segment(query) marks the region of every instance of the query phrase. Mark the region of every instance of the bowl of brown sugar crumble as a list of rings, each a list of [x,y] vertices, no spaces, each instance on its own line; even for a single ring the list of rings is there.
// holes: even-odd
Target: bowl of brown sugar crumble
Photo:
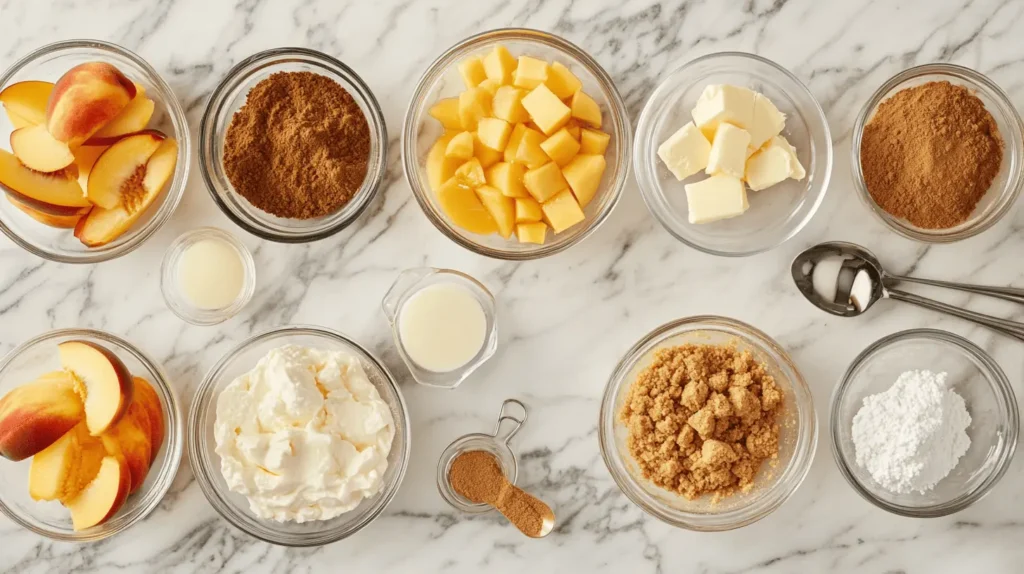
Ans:
[[[241,228],[262,238],[283,243],[297,243],[321,240],[349,226],[366,210],[383,182],[387,159],[387,133],[381,108],[370,89],[350,67],[323,53],[301,48],[280,48],[257,53],[233,67],[212,94],[201,123],[199,160],[204,180],[217,206]]]
[[[602,456],[617,485],[627,497],[647,513],[671,525],[695,531],[724,531],[751,524],[776,510],[797,490],[809,471],[817,443],[817,420],[809,387],[783,348],[766,334],[745,323],[723,317],[699,316],[676,320],[655,329],[631,348],[615,369],[607,385],[601,405],[599,433]]]

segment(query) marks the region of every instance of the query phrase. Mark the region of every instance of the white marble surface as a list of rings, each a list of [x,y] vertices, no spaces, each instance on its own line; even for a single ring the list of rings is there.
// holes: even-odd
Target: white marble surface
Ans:
[[[385,515],[352,539],[317,549],[288,550],[259,543],[226,524],[207,503],[185,462],[171,491],[150,518],[120,536],[91,546],[50,542],[0,519],[0,569],[7,572],[497,572],[614,571],[647,572],[1012,572],[1020,569],[1024,470],[1019,459],[989,497],[955,516],[927,521],[892,517],[857,497],[836,470],[825,434],[806,482],[790,501],[764,521],[734,532],[709,535],[676,530],[645,516],[617,491],[597,451],[596,422],[600,394],[613,365],[636,339],[666,320],[693,314],[724,314],[752,323],[778,338],[792,353],[812,387],[824,434],[829,392],[846,365],[864,346],[889,332],[930,325],[965,335],[994,354],[1023,394],[1021,346],[962,323],[885,302],[860,319],[830,318],[803,301],[788,278],[788,263],[801,248],[824,239],[855,240],[877,250],[892,269],[951,279],[1024,286],[1022,212],[1017,208],[995,229],[958,245],[928,248],[899,238],[875,221],[854,195],[849,173],[850,131],[859,106],[883,80],[907,66],[935,61],[953,61],[987,73],[1024,107],[1024,50],[1020,41],[1024,2],[1004,0],[887,2],[798,0],[715,2],[525,0],[461,2],[322,0],[175,1],[0,0],[0,67],[44,43],[78,36],[110,40],[138,52],[163,73],[187,109],[194,139],[207,96],[230,66],[256,51],[290,44],[326,51],[351,65],[374,90],[384,109],[392,142],[387,188],[359,224],[329,240],[306,246],[274,245],[243,236],[255,255],[260,280],[255,297],[241,316],[214,328],[189,327],[166,309],[158,291],[158,264],[165,248],[181,232],[206,223],[233,229],[207,196],[194,160],[191,184],[174,218],[141,249],[117,261],[82,268],[43,262],[0,239],[0,351],[56,327],[95,327],[128,337],[164,363],[186,404],[201,377],[220,355],[248,335],[286,323],[316,323],[345,331],[371,347],[401,373],[378,301],[401,268],[426,264],[458,268],[482,278],[499,297],[502,331],[500,354],[480,373],[453,394],[426,389],[402,379],[413,422],[414,447],[407,477]],[[635,119],[661,73],[694,57],[719,50],[750,50],[779,62],[805,81],[827,112],[837,152],[831,189],[816,219],[794,240],[769,254],[738,260],[708,257],[683,247],[655,224],[631,182],[613,216],[594,236],[565,253],[542,261],[516,264],[487,260],[457,248],[430,225],[411,196],[398,163],[398,135],[410,92],[424,67],[450,44],[479,31],[508,25],[536,27],[562,35],[591,52],[615,79]],[[531,419],[518,438],[522,484],[553,504],[559,518],[557,530],[544,541],[527,540],[494,515],[478,518],[456,515],[434,489],[434,465],[443,447],[458,434],[489,428],[502,399],[519,396],[531,406]],[[1024,319],[1021,309],[953,294],[949,301]]]

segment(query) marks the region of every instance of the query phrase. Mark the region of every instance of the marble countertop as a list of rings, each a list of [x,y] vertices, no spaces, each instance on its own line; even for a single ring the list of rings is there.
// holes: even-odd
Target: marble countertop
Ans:
[[[554,0],[408,1],[251,0],[47,1],[0,0],[0,67],[44,43],[81,36],[108,40],[135,50],[162,72],[186,108],[194,139],[208,95],[231,66],[256,51],[286,45],[307,46],[338,57],[355,69],[378,95],[391,135],[387,184],[379,199],[356,225],[329,240],[302,246],[269,244],[239,231],[217,210],[203,186],[196,162],[183,202],[169,223],[142,248],[121,259],[91,267],[43,262],[0,238],[0,353],[45,330],[62,327],[98,327],[131,339],[164,364],[186,406],[201,377],[224,352],[249,335],[285,324],[314,323],[344,331],[371,348],[400,373],[413,424],[414,446],[407,476],[395,500],[375,523],[348,540],[321,548],[292,550],[259,543],[223,521],[203,497],[185,460],[160,508],[124,535],[86,546],[51,542],[0,518],[0,569],[6,572],[498,572],[613,571],[646,572],[1011,572],[1024,560],[1024,525],[1015,506],[1024,502],[1021,458],[989,496],[959,515],[919,521],[891,516],[857,497],[836,470],[826,436],[828,395],[850,360],[870,342],[898,330],[929,325],[964,335],[993,354],[1023,394],[1020,345],[964,323],[886,301],[858,320],[828,317],[802,300],[789,279],[788,264],[800,249],[825,239],[857,241],[877,251],[894,271],[1000,285],[1024,285],[1024,211],[1017,209],[980,237],[949,246],[929,247],[899,238],[875,220],[854,194],[849,162],[851,127],[862,103],[883,80],[908,66],[936,61],[961,63],[989,75],[1024,109],[1024,56],[1020,41],[1024,2],[1000,0],[920,0],[909,2],[775,0],[667,2]],[[674,241],[650,216],[631,180],[617,209],[594,236],[562,254],[526,264],[493,261],[465,252],[432,228],[411,195],[399,164],[398,136],[409,96],[424,67],[448,46],[471,34],[505,25],[535,27],[564,36],[590,52],[614,77],[634,120],[661,74],[697,56],[723,50],[753,51],[786,66],[808,85],[828,115],[836,150],[831,188],[820,211],[804,233],[770,253],[740,260],[705,256]],[[702,534],[673,529],[642,513],[617,490],[599,454],[596,423],[601,393],[612,368],[633,342],[663,321],[694,314],[723,314],[751,323],[777,338],[790,351],[813,389],[822,435],[812,469],[800,490],[778,511],[754,525],[728,533]],[[477,276],[497,294],[502,329],[500,354],[455,393],[415,386],[395,355],[378,302],[401,269],[424,265],[456,268]],[[558,529],[543,541],[527,540],[497,516],[469,517],[454,513],[437,494],[433,477],[438,454],[455,436],[490,428],[502,399],[517,396],[530,406],[530,419],[514,444],[521,459],[520,483],[554,505]],[[189,327],[166,309],[158,288],[160,257],[177,234],[207,223],[232,230],[253,250],[259,275],[256,296],[240,316],[215,327]],[[1010,305],[953,293],[945,300],[1022,320],[1024,312]]]

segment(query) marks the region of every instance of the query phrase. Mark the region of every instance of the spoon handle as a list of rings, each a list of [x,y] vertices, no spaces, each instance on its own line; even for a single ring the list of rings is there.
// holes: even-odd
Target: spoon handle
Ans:
[[[1024,324],[1017,322],[998,318],[967,310],[944,303],[925,298],[911,293],[891,289],[887,291],[888,298],[909,303],[924,308],[936,311],[960,318],[991,329],[1009,337],[1024,341]]]
[[[908,282],[956,290],[969,293],[993,297],[1017,303],[1024,304],[1024,289],[1009,287],[992,287],[936,280],[899,276],[886,277],[886,283],[893,284],[897,282]]]

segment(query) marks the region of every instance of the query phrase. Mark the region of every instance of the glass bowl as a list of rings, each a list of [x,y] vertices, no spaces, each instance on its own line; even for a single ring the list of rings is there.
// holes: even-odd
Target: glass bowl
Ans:
[[[216,363],[199,385],[189,413],[189,461],[201,489],[213,507],[223,518],[244,532],[263,541],[284,546],[301,547],[318,546],[335,542],[356,533],[378,517],[397,493],[408,465],[411,439],[409,418],[404,400],[396,381],[383,363],[362,346],[341,334],[321,327],[307,326],[290,326],[276,329],[247,339],[230,351]],[[391,410],[396,429],[382,488],[375,496],[363,500],[356,509],[330,520],[300,523],[261,520],[250,510],[247,498],[243,495],[230,491],[221,473],[221,458],[215,451],[214,430],[217,398],[222,390],[237,377],[251,370],[269,350],[289,344],[342,351],[360,358],[367,375]]]
[[[167,250],[161,266],[161,290],[166,304],[181,319],[195,325],[212,325],[220,323],[236,315],[252,298],[255,288],[255,264],[251,254],[244,244],[231,234],[213,227],[204,227],[187,232],[178,237]],[[211,238],[222,240],[228,244],[237,252],[243,268],[243,281],[241,289],[233,302],[225,307],[214,309],[201,308],[192,303],[181,291],[178,274],[178,264],[181,257],[190,246],[202,240]]]
[[[380,189],[386,171],[388,142],[384,117],[378,102],[369,88],[353,70],[340,61],[318,51],[302,48],[277,48],[252,55],[234,66],[213,92],[201,121],[199,162],[202,175],[213,200],[225,215],[247,232],[267,240],[284,243],[300,243],[321,240],[346,228],[362,214]],[[308,71],[330,78],[351,94],[365,116],[370,128],[370,152],[367,174],[361,187],[347,204],[333,214],[318,218],[305,220],[276,217],[257,208],[235,192],[225,173],[223,164],[224,140],[232,117],[245,102],[249,91],[258,83],[274,73]]]
[[[752,54],[733,52],[721,52],[697,58],[670,72],[650,97],[640,117],[636,133],[633,162],[642,196],[653,215],[672,236],[686,244],[705,253],[722,256],[747,256],[771,250],[795,236],[813,217],[823,200],[828,186],[833,158],[832,144],[828,123],[821,107],[805,85],[791,73],[774,62]],[[705,87],[710,84],[728,84],[752,89],[768,97],[787,118],[782,134],[796,149],[797,155],[808,175],[801,181],[790,179],[762,191],[748,193],[750,208],[743,216],[706,224],[691,224],[684,185],[697,182],[707,176],[701,172],[679,182],[657,155],[657,148],[681,127],[692,120],[691,111]]]
[[[1007,471],[1016,447],[1019,423],[1018,408],[1010,382],[995,361],[976,345],[957,335],[932,329],[916,329],[893,334],[875,342],[854,359],[833,393],[831,405],[831,422],[832,450],[841,473],[858,494],[878,507],[898,515],[921,518],[944,516],[964,509],[984,497]],[[947,372],[952,386],[965,400],[972,420],[967,432],[971,440],[969,449],[951,473],[927,493],[894,494],[887,491],[874,481],[868,472],[857,465],[852,436],[852,420],[867,396],[887,390],[902,373],[910,370],[929,370],[936,373]]]
[[[968,68],[951,64],[937,63],[914,67],[900,72],[881,85],[867,101],[855,121],[851,150],[851,163],[854,182],[861,198],[873,214],[892,230],[905,237],[927,243],[947,243],[969,238],[988,229],[1007,213],[1019,194],[1024,178],[1022,159],[1024,152],[1024,125],[1008,95],[986,76]],[[923,84],[932,81],[944,81],[967,87],[981,100],[996,122],[1004,143],[1004,154],[1000,169],[989,190],[979,203],[969,220],[956,227],[941,230],[919,228],[905,220],[891,215],[878,206],[867,189],[861,164],[861,147],[864,129],[882,102],[903,89]]]
[[[116,258],[133,251],[149,238],[168,220],[180,201],[185,190],[190,164],[191,139],[184,111],[172,90],[151,65],[134,53],[114,44],[93,40],[69,40],[43,46],[17,61],[0,76],[0,90],[18,82],[29,80],[55,81],[71,67],[89,61],[107,62],[119,68],[127,77],[145,88],[147,96],[156,103],[148,128],[157,129],[178,141],[177,163],[172,179],[158,198],[123,235],[102,247],[87,247],[75,238],[71,229],[49,227],[38,222],[5,199],[0,199],[0,230],[22,248],[42,258],[67,263],[95,263]],[[7,142],[13,128],[6,114],[0,112],[0,141]]]
[[[817,421],[810,389],[792,360],[777,342],[764,333],[747,324],[729,318],[710,316],[697,316],[669,322],[652,331],[631,348],[612,373],[602,399],[599,423],[599,439],[603,459],[617,485],[627,497],[644,511],[670,525],[694,531],[722,531],[738,528],[760,520],[781,506],[798,488],[809,471],[817,442]],[[740,351],[749,350],[757,361],[763,362],[784,394],[784,411],[779,421],[780,433],[778,458],[763,465],[750,492],[739,492],[714,503],[709,495],[690,501],[643,478],[627,447],[628,428],[619,417],[630,389],[638,374],[650,364],[654,352],[661,348],[686,344],[736,344]]]
[[[478,254],[498,259],[513,260],[537,259],[560,252],[581,241],[595,231],[606,219],[618,201],[627,178],[631,145],[630,124],[626,108],[611,78],[598,62],[575,45],[559,37],[535,29],[496,29],[469,37],[447,50],[429,66],[420,80],[412,97],[405,119],[402,137],[402,158],[405,175],[417,201],[432,224],[452,241]],[[430,190],[426,169],[426,158],[431,147],[444,130],[438,121],[428,115],[429,108],[440,99],[455,96],[465,89],[456,65],[469,56],[484,54],[497,44],[503,44],[514,56],[529,55],[549,62],[559,61],[568,67],[582,82],[584,91],[600,106],[604,119],[602,129],[612,136],[605,154],[607,166],[597,194],[584,210],[586,221],[556,235],[548,232],[548,241],[542,245],[522,243],[513,238],[507,240],[496,234],[487,236],[471,233],[456,226],[441,208],[435,194]]]
[[[160,397],[164,418],[165,438],[142,487],[131,495],[113,518],[89,529],[78,531],[73,530],[69,511],[58,502],[37,502],[30,497],[28,490],[28,476],[31,463],[28,459],[17,462],[0,459],[0,511],[16,523],[37,534],[57,540],[80,542],[98,541],[123,531],[145,518],[156,508],[171,486],[181,460],[183,445],[183,423],[177,398],[169,380],[161,367],[135,346],[116,336],[101,331],[82,329],[61,329],[42,334],[18,346],[0,361],[0,396],[47,372],[61,369],[57,345],[69,340],[82,340],[101,345],[121,359],[132,374],[147,379]]]

